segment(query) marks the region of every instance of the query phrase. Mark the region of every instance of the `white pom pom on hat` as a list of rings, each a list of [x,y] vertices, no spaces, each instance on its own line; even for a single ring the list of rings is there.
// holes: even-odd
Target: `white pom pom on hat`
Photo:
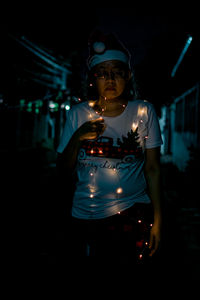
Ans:
[[[104,43],[102,42],[96,42],[93,44],[93,48],[96,53],[100,54],[104,52],[106,47]]]

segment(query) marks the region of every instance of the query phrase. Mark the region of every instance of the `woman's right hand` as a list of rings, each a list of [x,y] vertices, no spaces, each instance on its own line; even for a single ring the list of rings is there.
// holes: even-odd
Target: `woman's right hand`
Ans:
[[[99,119],[88,121],[81,125],[78,129],[76,133],[79,140],[80,141],[94,139],[98,138],[98,136],[102,134],[104,131],[106,127],[105,123],[103,118],[99,118]]]

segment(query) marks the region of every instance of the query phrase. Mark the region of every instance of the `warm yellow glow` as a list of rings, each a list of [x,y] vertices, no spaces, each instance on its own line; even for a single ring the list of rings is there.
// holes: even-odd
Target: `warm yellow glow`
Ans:
[[[137,116],[142,117],[142,116],[146,116],[147,114],[147,106],[143,107],[144,106],[139,106],[138,109]]]
[[[95,196],[92,194],[90,194],[90,198],[93,198]]]
[[[89,101],[88,103],[90,107],[94,107],[95,103],[94,101]]]
[[[123,190],[120,186],[116,191],[117,194],[119,194],[123,192]]]
[[[94,150],[92,148],[90,152],[92,155],[94,152]]]
[[[135,131],[137,129],[138,125],[136,122],[133,122],[132,125],[132,130]]]

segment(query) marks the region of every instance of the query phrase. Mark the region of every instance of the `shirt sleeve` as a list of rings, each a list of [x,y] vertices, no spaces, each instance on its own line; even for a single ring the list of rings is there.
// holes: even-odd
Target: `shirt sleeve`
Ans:
[[[161,135],[161,132],[158,117],[156,113],[155,109],[153,105],[149,103],[148,112],[148,119],[147,130],[147,134],[145,144],[145,148],[148,149],[149,149],[161,146],[163,143]]]
[[[70,111],[68,111],[66,115],[66,121],[64,127],[63,132],[61,136],[60,142],[56,150],[58,153],[62,153],[66,147],[74,132],[75,131],[72,125],[72,123]]]

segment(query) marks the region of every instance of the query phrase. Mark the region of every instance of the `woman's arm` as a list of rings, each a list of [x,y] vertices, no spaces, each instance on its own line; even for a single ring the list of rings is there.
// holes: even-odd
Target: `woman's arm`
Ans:
[[[57,155],[57,170],[59,174],[65,172],[69,174],[72,174],[75,169],[77,158],[78,153],[81,146],[82,141],[91,139],[95,139],[101,134],[102,134],[106,127],[102,118],[94,120],[93,120],[86,122],[81,126],[77,129],[77,130],[72,136],[68,144],[62,153]]]
[[[161,185],[160,174],[160,147],[156,147],[158,148],[146,149],[145,154],[145,160],[144,173],[146,178],[148,191],[150,198],[152,202],[154,214],[154,221],[150,234],[150,256],[152,256],[158,249],[160,243],[161,237],[162,214],[161,208],[160,183]]]

